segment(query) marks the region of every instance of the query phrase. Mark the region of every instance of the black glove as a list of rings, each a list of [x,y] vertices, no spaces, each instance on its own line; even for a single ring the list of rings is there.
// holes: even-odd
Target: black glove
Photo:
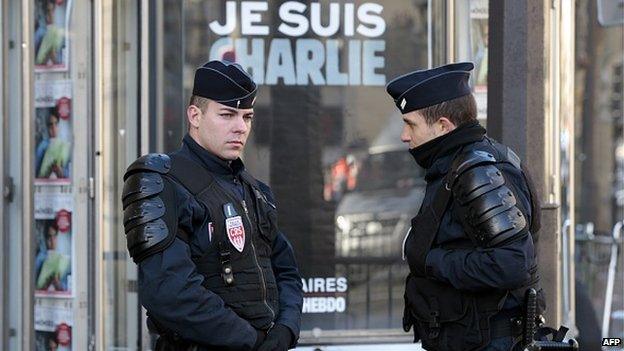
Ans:
[[[287,351],[293,340],[293,336],[290,330],[285,326],[280,324],[276,324],[269,332],[265,340],[258,349],[258,351]]]
[[[255,343],[253,347],[252,348],[254,351],[259,349],[259,348],[265,340],[266,336],[266,334],[264,331],[260,330],[256,330],[257,334],[257,338]]]

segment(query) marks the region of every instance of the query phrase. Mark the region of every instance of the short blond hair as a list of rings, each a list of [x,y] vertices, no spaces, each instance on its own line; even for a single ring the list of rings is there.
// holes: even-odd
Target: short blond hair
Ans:
[[[193,105],[197,107],[203,112],[205,112],[207,108],[210,101],[210,99],[196,95],[192,95],[189,102],[189,106]]]

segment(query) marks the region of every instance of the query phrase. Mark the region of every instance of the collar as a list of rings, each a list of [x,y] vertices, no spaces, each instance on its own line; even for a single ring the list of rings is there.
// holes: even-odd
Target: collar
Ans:
[[[425,181],[428,182],[443,176],[448,172],[452,162],[456,155],[456,153],[452,153],[436,159],[433,163],[430,168],[426,169],[425,174]]]
[[[190,156],[204,165],[207,170],[219,175],[224,175],[239,176],[241,172],[245,169],[242,159],[238,158],[236,160],[230,161],[224,160],[213,154],[205,149],[200,145],[187,133],[184,137],[182,148],[187,149]]]
[[[465,145],[480,141],[485,137],[486,131],[477,121],[466,123],[461,125],[452,131],[415,148],[410,149],[410,152],[418,164],[426,170],[425,180],[429,180],[446,173],[454,157]]]

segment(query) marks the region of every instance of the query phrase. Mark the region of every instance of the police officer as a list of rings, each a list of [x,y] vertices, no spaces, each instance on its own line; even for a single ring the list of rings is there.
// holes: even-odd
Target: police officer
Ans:
[[[426,350],[511,350],[522,334],[525,291],[532,287],[539,291],[534,236],[539,228],[537,197],[518,157],[512,150],[488,137],[484,128],[478,123],[476,103],[469,86],[470,72],[474,67],[472,63],[456,63],[428,70],[412,72],[392,80],[385,88],[401,112],[404,123],[401,140],[409,145],[411,154],[419,165],[426,170],[426,193],[418,215],[412,219],[410,230],[405,238],[403,251],[411,271],[406,281],[404,323],[406,332],[414,326],[415,341],[421,340]]]
[[[186,112],[190,127],[180,149],[170,154],[150,154],[140,157],[129,166],[124,177],[123,201],[125,234],[130,255],[139,266],[139,299],[148,312],[148,326],[160,334],[156,350],[286,350],[295,346],[299,335],[302,304],[302,285],[291,245],[277,226],[277,212],[273,195],[269,187],[248,174],[240,158],[251,129],[257,88],[249,75],[237,64],[224,61],[211,61],[196,70],[192,97]]]

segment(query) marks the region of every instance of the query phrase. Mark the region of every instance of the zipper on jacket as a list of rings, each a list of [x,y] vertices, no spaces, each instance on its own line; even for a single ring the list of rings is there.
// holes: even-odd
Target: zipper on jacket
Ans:
[[[266,283],[262,267],[261,267],[257,258],[257,255],[253,241],[253,234],[250,237],[250,243],[252,248],[252,252],[254,257],[254,260],[258,269],[261,280],[262,288],[262,298],[265,305],[271,313],[272,317],[272,325],[275,318],[275,313],[269,305],[267,301],[267,292]],[[244,210],[246,218],[251,227],[253,232],[253,225],[249,217],[248,208],[247,208],[245,200],[242,200],[241,204]]]

